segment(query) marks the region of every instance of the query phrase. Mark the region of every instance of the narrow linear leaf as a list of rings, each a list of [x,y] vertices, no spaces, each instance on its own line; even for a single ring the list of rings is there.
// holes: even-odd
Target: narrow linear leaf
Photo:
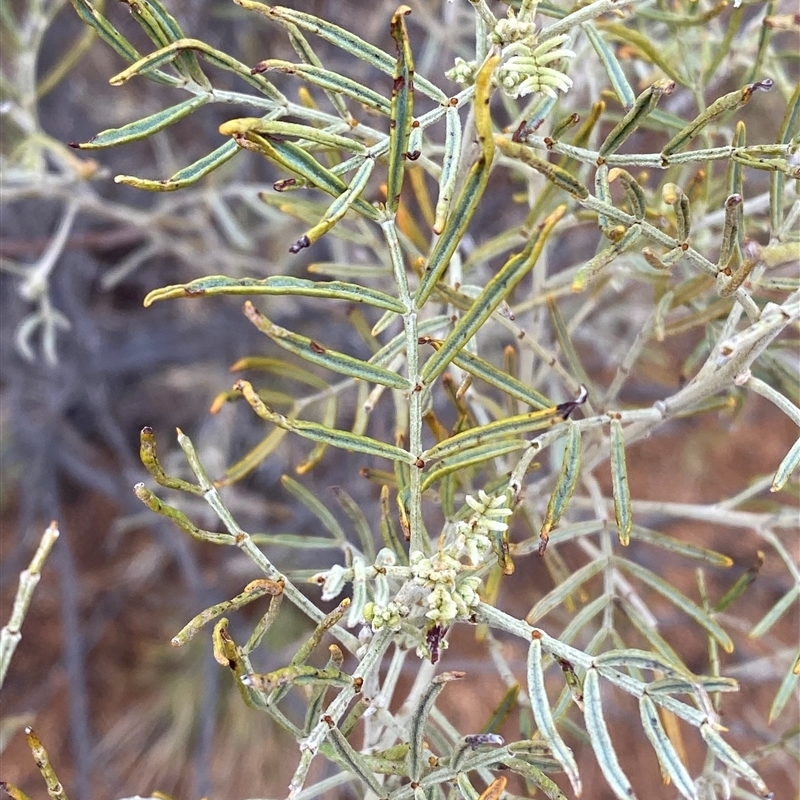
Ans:
[[[463,238],[488,182],[490,167],[481,156],[470,170],[457,198],[452,205],[450,213],[428,259],[426,267],[415,296],[415,306],[420,309],[427,300],[446,270],[454,253]]]
[[[532,607],[525,619],[529,624],[533,624],[561,604],[581,586],[608,566],[601,558],[590,562],[570,574],[568,578],[559,584]]]
[[[709,723],[705,722],[700,727],[700,733],[710,749],[723,763],[750,783],[763,798],[771,796],[767,786],[758,774],[720,735]]]
[[[158,458],[155,435],[153,429],[149,426],[144,426],[140,432],[140,446],[139,455],[142,463],[159,485],[197,495],[202,495],[203,491],[201,487],[179,478],[174,478],[166,474]]]
[[[632,107],[636,99],[622,68],[613,50],[591,22],[585,22],[581,27],[589,39],[603,66],[609,78],[611,85],[621,104],[626,110]]]
[[[132,14],[145,30],[149,27],[160,29],[158,33],[153,38],[154,43],[164,45],[184,39],[185,35],[179,23],[158,0],[125,0],[130,7]],[[205,75],[194,52],[185,51],[179,53],[174,65],[175,69],[183,76],[205,90],[211,90],[211,83]]]
[[[341,723],[340,728],[344,736],[349,736],[353,729],[364,714],[371,706],[368,700],[362,697],[356,702]]]
[[[526,433],[550,426],[559,417],[559,407],[553,406],[549,408],[499,420],[476,427],[450,437],[435,445],[421,455],[426,464],[461,451],[465,449],[498,442],[498,440],[521,436]]]
[[[550,748],[553,756],[562,766],[568,777],[576,795],[580,795],[582,790],[581,780],[573,754],[560,735],[552,716],[549,700],[547,696],[542,661],[542,649],[541,634],[534,630],[532,642],[528,652],[527,669],[527,681],[532,710],[536,724],[542,737]]]
[[[414,101],[414,68],[413,57],[404,17],[412,12],[407,5],[401,5],[392,17],[390,30],[397,47],[397,61],[394,69],[390,118],[389,149],[389,163],[387,181],[387,209],[394,214],[398,210],[405,171],[406,158],[415,158],[416,154],[408,152],[413,119]]]
[[[140,55],[130,42],[87,0],[71,0],[73,6],[81,20],[96,31],[101,39],[107,44],[125,60],[129,62],[134,62],[140,59]],[[180,78],[166,75],[161,72],[151,76],[154,81],[170,85],[174,85],[182,82]]]
[[[677,672],[686,673],[685,669],[680,662],[671,661],[655,653],[633,648],[607,651],[593,658],[593,662],[598,668],[604,666],[621,667],[626,669],[660,671],[670,674]]]
[[[405,333],[401,332],[394,337],[388,342],[377,352],[371,357],[370,362],[384,366],[391,363],[397,356],[405,351],[406,341]],[[437,332],[448,325],[450,321],[450,317],[443,315],[439,315],[420,322],[418,332],[421,337]],[[393,315],[395,320],[398,317]],[[374,328],[372,333],[375,334]]]
[[[337,429],[332,429],[318,423],[304,420],[291,419],[274,411],[263,403],[249,382],[241,380],[235,384],[235,389],[242,392],[247,401],[259,417],[274,424],[279,427],[313,441],[322,442],[341,449],[384,458],[414,466],[415,460],[410,453],[399,447],[368,437]]]
[[[465,800],[480,800],[480,792],[472,785],[466,772],[459,772],[456,776],[456,784],[461,797]]]
[[[270,138],[250,131],[243,134],[233,134],[235,140],[240,147],[251,149],[304,179],[308,184],[317,188],[336,198],[348,189],[347,185],[341,178],[325,167],[308,151],[291,141],[278,138]],[[379,216],[378,211],[369,203],[362,198],[357,198],[353,204],[355,210],[372,220],[377,220]]]
[[[789,477],[797,468],[800,463],[800,439],[799,437],[784,458],[776,471],[770,491],[777,492],[783,489]]]
[[[790,666],[781,683],[771,706],[769,714],[769,724],[779,717],[790,698],[797,697],[797,688],[800,681],[800,669],[795,669],[800,663],[800,652],[798,652],[793,663],[793,667]]]
[[[26,740],[35,764],[48,790],[48,795],[51,800],[67,800],[67,795],[52,763],[48,752],[39,737],[29,724],[24,729]]]
[[[497,458],[520,449],[526,445],[522,441],[499,441],[476,447],[458,450],[452,457],[443,459],[437,464],[436,468],[427,474],[421,486],[420,492],[424,492],[431,486],[446,476],[492,459]]]
[[[618,23],[602,24],[602,31],[614,38],[627,43],[639,50],[645,61],[649,61],[657,66],[672,80],[684,86],[691,86],[690,82],[675,69],[674,59],[665,58],[657,43],[647,34]]]
[[[765,561],[765,556],[763,551],[757,550],[755,559],[749,568],[739,576],[723,595],[713,606],[714,613],[722,613],[735,601],[739,599],[756,579]]]
[[[627,693],[637,698],[641,697],[648,686],[637,674],[633,676],[614,667],[602,664],[598,664],[595,668],[601,677],[620,688]],[[593,641],[598,649],[606,637],[602,631],[596,633]],[[587,646],[587,650],[592,650],[593,648]]]
[[[322,717],[328,695],[329,687],[322,685],[308,689],[308,703],[305,716],[303,728],[303,735],[308,736]],[[330,655],[325,669],[342,669],[344,656],[339,646],[331,644],[329,648]]]
[[[239,146],[234,141],[229,141],[202,158],[182,169],[167,179],[155,180],[143,179],[127,175],[115,175],[114,183],[127,185],[144,190],[162,192],[179,190],[195,183],[224,164],[240,152]]]
[[[144,306],[148,307],[157,301],[183,297],[192,298],[219,295],[287,295],[330,298],[369,305],[402,313],[406,310],[401,302],[387,294],[356,284],[339,281],[317,281],[289,276],[271,276],[265,279],[245,278],[234,278],[226,276],[207,276],[187,283],[159,288],[150,292],[144,299]]]
[[[579,428],[574,423],[567,423],[567,439],[561,468],[548,504],[543,524],[540,532],[539,555],[543,556],[546,550],[550,532],[558,523],[568,505],[576,485],[580,471],[582,450],[582,441]]]
[[[139,2],[134,2],[134,0],[122,0],[129,7],[131,15],[138,23],[146,34],[157,47],[169,44],[173,38],[170,34],[170,31],[160,24],[160,20],[154,15],[151,3],[146,0]]]
[[[317,443],[304,461],[299,464],[295,467],[295,473],[299,475],[303,475],[312,470],[322,459],[327,451],[328,447],[325,443]],[[325,403],[321,421],[326,427],[333,428],[337,420],[338,401],[335,394],[329,397]],[[366,384],[360,384],[366,389],[368,388]]]
[[[420,780],[425,762],[424,755],[424,731],[430,713],[437,698],[447,683],[464,677],[464,672],[453,671],[441,673],[434,677],[422,694],[417,708],[412,716],[409,733],[409,748],[407,760],[408,774],[412,781],[416,782]]]
[[[711,122],[726,112],[737,110],[749,102],[756,90],[769,91],[773,85],[772,79],[765,79],[748,85],[717,99],[703,112],[673,137],[662,150],[661,155],[665,158],[684,147],[705,127]]]
[[[633,105],[606,137],[599,149],[599,156],[603,158],[613,153],[639,128],[646,118],[656,107],[662,96],[671,94],[675,87],[675,82],[671,80],[659,80],[645,89],[636,99]]]
[[[390,501],[390,493],[389,486],[385,484],[381,486],[380,499],[380,533],[384,546],[393,552],[399,564],[408,564],[408,559],[403,544],[399,535],[395,524]]]
[[[550,540],[555,544],[573,540],[579,538],[585,537],[598,532],[604,527],[604,522],[600,520],[594,520],[571,524],[558,528],[558,530],[550,533]],[[528,539],[517,544],[514,549],[515,553],[521,555],[529,553],[538,548],[538,537],[535,539]]]
[[[290,137],[297,140],[297,144],[306,147],[313,145],[326,149],[343,149],[359,155],[368,155],[368,149],[364,144],[352,138],[324,129],[298,123],[253,117],[246,117],[227,121],[218,129],[222,135],[230,136],[252,132],[267,137]]]
[[[489,105],[492,90],[491,79],[494,69],[499,62],[499,57],[493,57],[486,60],[476,76],[474,103],[476,129],[481,146],[481,153],[469,172],[438,239],[433,248],[415,296],[415,307],[422,308],[447,268],[451,259],[463,237],[486,187],[494,153]]]
[[[668,582],[657,576],[649,570],[627,559],[614,557],[613,560],[616,566],[631,574],[652,588],[697,622],[702,627],[721,645],[726,652],[732,652],[734,648],[733,642],[729,636],[709,614],[686,597]]]
[[[770,177],[770,211],[771,231],[780,231],[784,217],[783,212],[785,200],[785,176],[779,172],[774,172]],[[781,143],[788,143],[792,135],[800,126],[800,82],[798,82],[786,109],[778,135],[777,141]]]
[[[653,681],[647,685],[647,692],[651,697],[658,694],[696,694],[698,685],[708,694],[720,692],[738,692],[740,688],[739,683],[735,679],[715,676],[694,676],[691,680],[674,676]]]
[[[588,189],[567,170],[557,165],[536,156],[532,148],[526,145],[514,141],[504,136],[496,136],[495,143],[499,149],[506,157],[518,159],[541,174],[556,187],[568,193],[576,199],[586,199],[589,195]]]
[[[445,113],[446,133],[440,178],[439,179],[439,193],[434,215],[433,232],[439,235],[443,232],[449,212],[456,182],[461,151],[462,129],[459,114],[457,108],[449,107]]]
[[[311,655],[314,650],[320,645],[324,635],[340,622],[351,605],[351,599],[345,598],[331,611],[327,614],[319,621],[311,635],[299,648],[291,660],[290,666],[296,666],[305,663]]]
[[[795,585],[781,597],[759,621],[748,634],[748,638],[755,639],[764,635],[791,606],[800,596],[800,586]]]
[[[283,359],[267,357],[244,357],[231,366],[230,371],[234,372],[248,370],[254,370],[263,371],[287,380],[298,382],[319,390],[325,390],[328,386],[327,382],[317,375],[301,366]]]
[[[341,486],[334,486],[333,490],[340,505],[350,520],[357,535],[363,553],[368,563],[372,563],[375,559],[374,543],[370,526],[360,507],[352,497]]]
[[[339,728],[330,719],[330,729],[328,735],[328,740],[332,745],[341,762],[351,771],[361,779],[376,796],[381,797],[385,795],[384,789],[376,778],[374,773],[370,768],[366,759],[363,755],[357,752],[347,740]]]
[[[361,195],[366,187],[375,165],[375,159],[368,156],[357,170],[347,189],[334,199],[318,222],[298,239],[289,249],[289,253],[296,253],[314,243],[323,235],[332,229],[339,220],[343,218],[347,211],[361,201]]]
[[[226,71],[236,74],[267,97],[277,103],[286,103],[285,99],[272,83],[261,75],[253,75],[246,65],[225,53],[200,40],[182,38],[138,60],[129,67],[111,78],[109,82],[115,86],[122,85],[136,75],[143,75],[152,80],[154,69],[180,56],[183,51],[196,51],[201,53],[207,62]]]
[[[235,544],[235,537],[228,533],[222,533],[212,532],[200,529],[180,510],[164,502],[141,483],[137,483],[133,488],[136,496],[152,511],[167,518],[191,536],[197,540],[209,543],[223,545],[230,545]]]
[[[175,647],[183,646],[194,638],[202,629],[205,625],[226,613],[230,611],[239,609],[265,595],[276,596],[283,592],[285,584],[267,579],[259,579],[248,584],[243,592],[233,598],[214,605],[206,609],[197,615],[172,638],[171,643]]]
[[[634,524],[631,529],[631,533],[637,541],[645,542],[673,553],[699,560],[717,567],[727,568],[733,565],[733,559],[726,555],[689,542],[685,542],[668,535]]]
[[[619,540],[622,546],[628,546],[632,527],[632,513],[630,491],[627,473],[625,450],[625,445],[621,422],[615,417],[611,422],[611,442],[610,457],[613,499]]]
[[[390,275],[390,269],[386,267],[364,264],[325,261],[312,263],[306,268],[308,272],[318,275],[324,275],[341,278],[380,279]]]
[[[661,765],[675,787],[686,800],[698,800],[697,792],[693,781],[681,759],[671,742],[660,720],[656,706],[646,694],[640,698],[640,715],[645,733],[650,741]]]
[[[674,184],[666,183],[662,189],[662,196],[664,200],[673,206],[676,219],[677,240],[682,243],[688,240],[691,228],[691,211],[690,202],[688,197],[681,188]]]
[[[725,216],[718,260],[718,268],[723,269],[727,266],[734,251],[740,242],[743,225],[743,197],[738,194],[732,194],[727,197],[724,206]]]
[[[534,266],[543,250],[550,234],[565,212],[567,206],[559,206],[542,224],[530,238],[528,244],[519,254],[512,256],[488,282],[478,297],[463,315],[441,346],[427,361],[421,371],[421,379],[424,385],[430,385],[482,326],[503,301],[508,299],[514,288]]]
[[[341,544],[329,538],[311,536],[304,534],[285,534],[255,533],[250,536],[255,544],[273,547],[285,547],[301,549],[339,549]]]
[[[550,136],[549,138],[554,141],[558,141],[576,125],[580,122],[580,116],[576,113],[572,113],[553,124]]]
[[[336,519],[330,511],[316,495],[307,489],[300,483],[288,475],[281,475],[281,485],[314,514],[331,534],[335,542],[341,545],[346,541],[346,534]]]
[[[638,220],[644,219],[647,208],[647,199],[643,189],[639,183],[627,170],[617,167],[609,171],[609,182],[619,181],[624,190],[627,203],[631,214]]]
[[[563,355],[567,362],[571,374],[580,383],[587,387],[591,395],[595,394],[592,383],[581,362],[573,343],[573,338],[570,334],[563,316],[553,296],[548,296],[547,303],[550,320]]]
[[[596,281],[601,272],[619,256],[627,250],[641,237],[642,227],[638,224],[632,224],[621,238],[599,252],[581,266],[574,276],[570,289],[574,292],[581,292],[589,285]]]
[[[453,363],[460,368],[481,379],[490,385],[494,386],[504,393],[529,405],[536,409],[542,410],[556,405],[546,397],[537,392],[521,381],[478,356],[463,349],[453,359]],[[436,340],[429,340],[435,345]]]
[[[271,71],[277,71],[282,73],[296,76],[305,81],[326,90],[347,96],[364,106],[388,117],[391,112],[390,103],[380,94],[356,81],[324,68],[308,64],[299,64],[277,59],[267,59],[254,66],[251,70],[252,74],[261,74]]]
[[[567,796],[563,793],[554,781],[545,774],[542,770],[535,766],[520,758],[507,757],[502,760],[506,767],[520,775],[539,789],[540,789],[549,800],[568,800]]]
[[[408,380],[397,373],[377,365],[324,347],[310,338],[289,331],[276,325],[247,301],[244,306],[244,314],[254,324],[256,328],[267,335],[279,346],[297,355],[305,360],[336,372],[361,380],[406,391],[410,388]]]
[[[567,644],[571,643],[589,622],[598,614],[606,608],[611,601],[608,595],[601,594],[591,602],[587,604],[571,617],[569,624],[565,628],[558,638],[562,643]]]
[[[12,782],[4,781],[2,785],[3,791],[13,800],[30,800],[30,796]],[[60,800],[59,796],[55,795],[55,800]],[[477,791],[473,797],[477,798]],[[64,797],[63,792],[60,798]]]
[[[285,26],[290,43],[297,54],[304,62],[319,67],[323,66],[322,62],[298,27],[290,23],[286,23]],[[348,109],[344,98],[335,92],[325,91],[326,95],[336,111],[342,119],[346,121],[348,125],[354,125],[356,121]],[[318,108],[315,101],[303,86],[300,92],[303,104],[310,108]]]
[[[290,22],[303,29],[311,32],[389,75],[393,75],[396,61],[390,55],[352,33],[342,28],[310,14],[279,6],[268,6],[252,0],[234,0],[237,5],[254,10],[280,23]],[[419,75],[416,80],[418,89],[439,103],[446,104],[449,100],[443,91]]]
[[[121,127],[102,131],[86,143],[77,143],[70,145],[78,149],[89,150],[111,147],[146,138],[162,130],[187,116],[212,100],[210,94],[199,94],[169,108]]]
[[[517,705],[521,686],[518,684],[513,684],[505,693],[485,724],[481,728],[481,734],[496,734],[502,726],[504,722],[513,709]]]
[[[744,184],[743,173],[744,171],[740,162],[731,159],[728,165],[726,181],[728,194],[744,194]],[[733,150],[744,147],[746,143],[746,127],[744,121],[738,120],[731,142],[731,146]]]
[[[335,668],[320,668],[302,664],[298,664],[281,668],[269,673],[249,674],[242,677],[241,682],[246,686],[261,692],[269,692],[286,687],[297,686],[314,686],[323,685],[342,688],[353,686],[353,678],[345,672]]]
[[[632,786],[620,766],[604,719],[598,673],[594,667],[587,670],[584,682],[584,717],[591,744],[601,770],[608,784],[616,796],[622,800],[633,800],[635,796]]]
[[[228,467],[223,478],[214,483],[219,487],[229,486],[245,477],[262,464],[280,445],[288,431],[281,428],[277,428],[272,431],[244,456],[232,465]]]

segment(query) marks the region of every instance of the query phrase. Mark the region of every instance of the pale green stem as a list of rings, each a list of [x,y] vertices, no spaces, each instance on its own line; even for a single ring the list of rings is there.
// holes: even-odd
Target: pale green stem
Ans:
[[[59,531],[55,522],[52,522],[44,532],[36,551],[27,569],[20,573],[20,580],[9,621],[0,633],[0,688],[3,684],[14,652],[21,638],[21,628],[31,602],[34,591],[40,580],[42,567],[59,536]]]
[[[405,264],[397,233],[394,216],[382,222],[381,226],[385,236],[398,294],[398,298],[408,310],[402,315],[406,339],[407,372],[410,386],[409,391],[409,451],[414,459],[419,458],[422,453],[422,386],[419,374],[418,312],[409,288]],[[424,541],[422,515],[422,500],[421,493],[422,473],[420,469],[412,465],[410,471],[409,517],[410,535],[410,552],[417,551],[428,552],[428,543]]]
[[[338,724],[357,692],[356,683],[341,690],[325,711],[324,717],[315,727],[306,739],[300,742],[301,755],[300,762],[289,785],[287,800],[295,800],[302,790],[312,762],[330,729],[327,719],[331,720],[333,724]],[[384,654],[394,634],[390,629],[385,628],[375,634],[352,676],[354,678],[366,679],[380,664]]]

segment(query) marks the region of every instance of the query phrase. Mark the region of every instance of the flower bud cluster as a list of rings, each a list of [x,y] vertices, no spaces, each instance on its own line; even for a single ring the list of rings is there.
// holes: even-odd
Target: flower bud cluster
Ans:
[[[446,552],[441,551],[431,557],[426,557],[417,550],[410,555],[411,567],[414,583],[429,589],[425,602],[429,609],[425,615],[433,624],[445,627],[457,619],[468,619],[481,600],[477,591],[482,580],[477,576],[466,576],[457,582],[457,576],[465,567],[455,558]]]
[[[537,32],[535,23],[533,19],[526,20],[522,17],[517,17],[513,9],[509,9],[508,17],[498,20],[493,30],[489,36],[489,40],[494,44],[502,48],[519,41],[531,41],[535,39]]]
[[[489,41],[500,53],[501,63],[494,76],[494,82],[508,96],[516,98],[536,92],[555,98],[558,92],[566,92],[572,85],[572,79],[552,65],[562,60],[575,57],[574,51],[563,46],[569,41],[569,35],[564,33],[540,42],[535,23],[535,7],[517,16],[511,8],[507,17],[498,21],[489,36]],[[463,85],[468,85],[474,82],[478,67],[475,61],[468,62],[457,56],[453,68],[446,73],[448,78]]]
[[[467,61],[462,58],[457,56],[455,59],[455,64],[453,68],[445,72],[446,77],[452,81],[464,85],[470,85],[474,83],[477,70],[477,61]]]
[[[464,554],[475,568],[479,566],[493,547],[491,533],[502,533],[507,530],[508,524],[504,520],[512,514],[512,510],[506,507],[507,497],[503,494],[493,498],[480,489],[478,500],[468,494],[465,499],[474,512],[469,518],[456,523],[455,536],[455,546],[458,552]]]
[[[365,621],[371,625],[373,631],[377,631],[382,628],[387,627],[394,631],[400,630],[402,619],[409,615],[409,607],[394,600],[388,602],[384,607],[372,602],[368,602],[364,608],[363,615]]]
[[[549,65],[566,58],[575,58],[575,51],[560,47],[569,40],[568,34],[562,34],[537,44],[535,37],[530,41],[523,40],[509,45],[503,52],[504,59],[496,74],[496,80],[501,89],[508,95],[515,98],[536,92],[543,93],[555,99],[557,91],[566,92],[572,85],[572,80],[565,74]]]
[[[507,519],[512,513],[505,494],[494,497],[480,489],[477,498],[467,494],[465,501],[472,512],[466,519],[458,521],[448,534],[443,535],[437,552],[429,557],[419,550],[411,552],[409,567],[403,569],[410,579],[394,600],[387,600],[388,584],[383,573],[396,562],[394,554],[385,549],[378,554],[375,564],[381,577],[376,576],[374,600],[365,604],[358,614],[375,632],[383,628],[400,631],[403,620],[412,613],[411,607],[418,602],[427,608],[428,629],[437,628],[445,631],[455,620],[470,620],[480,602],[481,577],[473,571],[482,565],[493,548],[493,540],[508,529]],[[323,587],[323,599],[330,599],[340,593],[348,577],[356,584],[355,560],[352,571],[338,565],[310,579]]]

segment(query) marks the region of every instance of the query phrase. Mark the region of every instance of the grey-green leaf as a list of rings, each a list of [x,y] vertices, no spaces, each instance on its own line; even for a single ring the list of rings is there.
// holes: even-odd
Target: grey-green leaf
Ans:
[[[79,149],[85,150],[106,148],[146,138],[162,130],[189,115],[196,110],[209,102],[213,97],[209,94],[197,94],[176,105],[121,127],[103,131],[95,136],[88,142],[73,145]]]
[[[228,141],[197,161],[182,169],[167,179],[161,180],[149,180],[126,175],[119,175],[115,177],[115,183],[127,185],[146,190],[163,192],[174,191],[190,186],[221,166],[240,152],[238,145],[233,141]]]
[[[621,545],[625,546],[629,544],[633,518],[626,463],[625,446],[621,422],[615,417],[611,422],[611,441],[610,458],[614,506],[619,540]]]
[[[328,298],[360,303],[401,313],[405,310],[402,303],[385,293],[355,284],[339,281],[317,281],[289,276],[276,275],[264,279],[246,278],[237,278],[226,276],[208,276],[183,284],[164,287],[152,291],[144,299],[145,308],[157,301],[182,297],[188,298],[215,295],[289,295]]]
[[[686,597],[668,582],[657,576],[649,570],[627,559],[614,558],[615,564],[651,587],[687,614],[713,636],[726,652],[732,652],[734,647],[733,642],[730,637],[709,614]]]
[[[645,733],[650,741],[663,768],[677,790],[688,800],[697,800],[698,796],[692,779],[671,742],[660,720],[656,706],[648,696],[644,695],[640,699],[640,715]]]
[[[770,796],[769,789],[760,776],[747,762],[744,758],[733,749],[707,721],[700,726],[700,733],[710,749],[724,764],[744,778],[764,797]]]
[[[635,798],[632,786],[620,766],[605,722],[600,692],[598,671],[593,667],[588,669],[584,681],[584,717],[591,744],[599,765],[607,782],[614,793],[621,800],[631,800]]]
[[[566,744],[557,730],[546,691],[542,661],[542,645],[540,636],[534,631],[531,645],[529,649],[527,667],[527,681],[532,710],[536,724],[543,739],[551,749],[554,758],[561,764],[569,779],[576,796],[581,794],[582,786],[578,768],[571,750]]]

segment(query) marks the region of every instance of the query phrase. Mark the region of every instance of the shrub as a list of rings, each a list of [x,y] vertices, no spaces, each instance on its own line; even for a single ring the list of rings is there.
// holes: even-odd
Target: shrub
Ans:
[[[670,780],[677,795],[693,798],[772,796],[759,771],[766,751],[742,755],[723,738],[722,713],[739,684],[722,672],[740,636],[760,637],[797,602],[800,584],[789,538],[796,535],[796,508],[761,493],[785,491],[800,456],[797,442],[773,473],[714,503],[636,500],[629,486],[627,448],[649,436],[664,444],[687,417],[738,414],[749,393],[763,395],[799,425],[797,366],[790,361],[800,307],[797,267],[800,89],[791,82],[791,57],[775,46],[786,20],[761,7],[703,3],[645,6],[602,0],[572,8],[526,1],[498,14],[483,1],[471,1],[474,37],[461,34],[462,8],[450,20],[463,53],[445,75],[414,70],[430,9],[416,31],[404,5],[386,22],[395,46],[383,50],[352,32],[302,11],[244,0],[235,3],[283,29],[298,59],[269,58],[251,67],[202,40],[191,39],[158,0],[137,0],[129,9],[156,48],[144,57],[88,0],[72,0],[77,13],[130,65],[110,80],[117,87],[142,78],[187,93],[188,99],[72,146],[95,151],[147,138],[217,102],[249,107],[252,114],[225,121],[220,146],[164,180],[119,174],[116,182],[159,193],[198,185],[233,160],[265,158],[278,177],[271,192],[242,191],[225,216],[231,231],[281,212],[301,225],[264,279],[229,271],[154,290],[143,302],[228,295],[267,296],[270,316],[246,300],[244,316],[279,349],[237,363],[254,374],[217,398],[215,407],[244,400],[270,428],[264,440],[214,482],[188,436],[177,435],[191,473],[173,477],[159,463],[152,429],[141,431],[141,458],[157,485],[205,499],[225,530],[204,530],[142,483],[135,486],[138,499],[201,542],[237,547],[253,560],[255,579],[234,599],[203,610],[172,641],[181,646],[214,620],[213,648],[247,706],[267,714],[299,743],[288,798],[349,794],[401,798],[591,795],[573,750],[586,740],[614,797],[628,798]],[[358,454],[379,497],[374,515],[343,488],[335,495],[355,534],[349,537],[323,501],[294,477],[281,483],[319,522],[316,530],[297,536],[247,533],[228,510],[223,491],[283,448],[291,436],[314,444],[293,470],[303,476],[340,450]],[[753,530],[780,557],[792,585],[755,625],[736,626],[727,610],[743,594],[757,567],[716,598],[706,589],[706,571],[733,563],[696,536],[681,538],[659,530],[679,518]],[[488,649],[502,697],[479,730],[458,730],[447,716],[465,671],[454,669],[478,640]],[[284,603],[294,604],[317,628],[286,665],[260,674],[258,646]],[[612,743],[616,703],[622,703],[624,726],[641,726],[658,760],[630,779]],[[506,604],[503,583],[541,557],[553,585],[526,613]],[[276,321],[288,297],[324,321],[348,305],[351,336],[327,341],[324,323],[289,330]],[[661,620],[674,610],[707,641],[707,662],[690,665]],[[234,641],[226,616],[267,595],[270,606],[245,643]],[[778,721],[798,683],[800,654],[780,653],[783,678],[768,714]],[[656,568],[676,556],[700,562],[695,579],[667,580]],[[322,553],[313,568],[272,560],[283,548]],[[688,766],[682,740],[688,735],[708,751],[700,772]],[[757,106],[754,144],[736,115]],[[238,76],[245,89],[217,88],[217,69]],[[323,258],[309,266],[313,279],[296,275],[305,253]],[[329,778],[311,777],[317,758],[335,765]],[[680,356],[681,383],[664,364]],[[317,656],[324,638],[331,638],[327,664]],[[339,50],[334,70],[317,55]]]

